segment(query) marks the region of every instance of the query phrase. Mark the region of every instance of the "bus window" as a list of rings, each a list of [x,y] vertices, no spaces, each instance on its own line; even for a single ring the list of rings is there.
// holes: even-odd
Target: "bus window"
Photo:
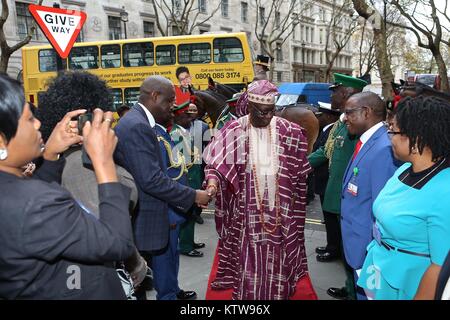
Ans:
[[[244,59],[243,49],[242,44],[239,39],[235,38],[217,38],[219,39],[214,39],[213,43],[214,51],[214,62],[218,63],[229,62],[242,62]]]
[[[126,87],[124,96],[125,98],[125,104],[131,107],[138,101],[139,93],[139,88],[127,88]]]
[[[44,72],[55,71],[57,70],[57,58],[55,50],[51,49],[47,49],[43,50],[39,50],[39,68],[40,72]],[[66,69],[67,65],[67,61],[66,59],[62,59],[63,63],[63,69]]]
[[[197,44],[180,44],[178,47],[178,63],[181,64],[204,63],[211,63],[211,47],[209,43],[199,43]]]
[[[171,65],[175,64],[175,46],[173,45],[162,45],[156,47],[156,61],[157,65]]]
[[[153,43],[149,42],[144,43],[139,43],[123,44],[123,65],[126,67],[151,66],[154,64],[154,60]]]
[[[98,56],[99,54],[97,46],[87,46],[83,47],[73,47],[69,57],[69,68],[74,70],[81,69],[98,69]]]
[[[120,45],[103,45],[105,46],[101,46],[101,60],[102,68],[119,68],[120,66]]]
[[[119,88],[115,88],[117,89],[111,89],[112,94],[113,98],[113,111],[116,111],[123,103],[122,94],[122,90]]]

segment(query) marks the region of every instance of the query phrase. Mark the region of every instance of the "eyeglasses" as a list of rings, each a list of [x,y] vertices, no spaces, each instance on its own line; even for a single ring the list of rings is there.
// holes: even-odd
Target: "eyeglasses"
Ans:
[[[273,109],[266,111],[262,111],[257,108],[258,107],[253,107],[253,108],[259,116],[271,115],[272,117],[275,114],[276,110],[274,107]]]
[[[393,136],[399,134],[404,134],[403,132],[397,131],[388,130],[387,133],[388,135]]]
[[[362,107],[352,108],[354,109],[349,109],[344,111],[345,116],[349,116],[350,115],[357,111],[361,110],[365,108],[363,105]]]

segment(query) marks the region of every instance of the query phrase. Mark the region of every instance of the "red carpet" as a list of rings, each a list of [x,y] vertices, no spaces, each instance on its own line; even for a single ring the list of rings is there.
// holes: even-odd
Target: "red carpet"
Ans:
[[[218,262],[218,255],[216,249],[216,252],[211,272],[208,281],[208,285],[206,295],[206,300],[231,300],[232,294],[232,289],[222,290],[212,290],[210,285],[212,281],[215,277],[217,272]],[[304,275],[298,282],[296,288],[296,293],[288,300],[316,300],[318,299],[310,280],[309,275]]]

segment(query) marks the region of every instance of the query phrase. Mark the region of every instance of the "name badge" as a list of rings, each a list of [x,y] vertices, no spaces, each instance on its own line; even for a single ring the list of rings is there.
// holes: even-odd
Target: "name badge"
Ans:
[[[359,187],[355,184],[351,182],[348,183],[348,187],[347,189],[350,194],[354,196],[357,196],[358,188]]]
[[[373,237],[377,242],[380,246],[381,244],[381,233],[376,223],[373,223],[372,233]]]

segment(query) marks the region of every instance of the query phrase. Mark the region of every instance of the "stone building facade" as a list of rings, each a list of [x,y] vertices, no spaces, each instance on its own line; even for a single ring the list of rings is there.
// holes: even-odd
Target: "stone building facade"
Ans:
[[[277,46],[275,60],[272,65],[274,69],[273,81],[277,83],[284,82],[323,82],[326,67],[325,50],[326,27],[334,1],[328,0],[296,0],[300,5],[304,5],[306,1],[313,4],[299,16],[299,22],[283,44]],[[157,19],[151,0],[99,0],[95,1],[79,0],[57,0],[61,8],[69,8],[86,12],[88,17],[79,37],[78,41],[92,41],[123,38],[136,38],[156,36],[162,35],[157,26]],[[194,28],[193,33],[216,32],[246,32],[254,57],[262,52],[255,33],[256,14],[264,15],[264,8],[269,11],[271,1],[264,2],[260,8],[256,8],[256,1],[252,0],[241,1],[231,0],[194,0],[193,11],[189,17],[192,21],[197,14],[197,22],[203,21],[217,8],[216,12],[209,20]],[[9,45],[16,43],[26,35],[33,22],[32,18],[27,9],[28,4],[38,3],[34,0],[9,0],[9,17],[5,26],[5,31]],[[350,44],[342,51],[335,64],[333,71],[343,72],[348,74],[352,74],[352,48]],[[8,73],[15,77],[21,72],[21,53],[19,49],[12,57],[9,64]],[[41,31],[37,30],[34,34],[32,40],[29,45],[39,45],[48,43]],[[288,12],[289,0],[286,0],[287,5],[281,6],[279,15],[283,16],[293,12]],[[121,21],[121,14],[124,10],[128,15],[128,22]],[[171,27],[168,35],[176,34],[176,28]],[[44,1],[43,5],[52,6],[53,1]],[[160,21],[164,28],[167,23],[160,16]],[[173,0],[175,6],[182,1]],[[196,10],[200,10],[198,16]]]

